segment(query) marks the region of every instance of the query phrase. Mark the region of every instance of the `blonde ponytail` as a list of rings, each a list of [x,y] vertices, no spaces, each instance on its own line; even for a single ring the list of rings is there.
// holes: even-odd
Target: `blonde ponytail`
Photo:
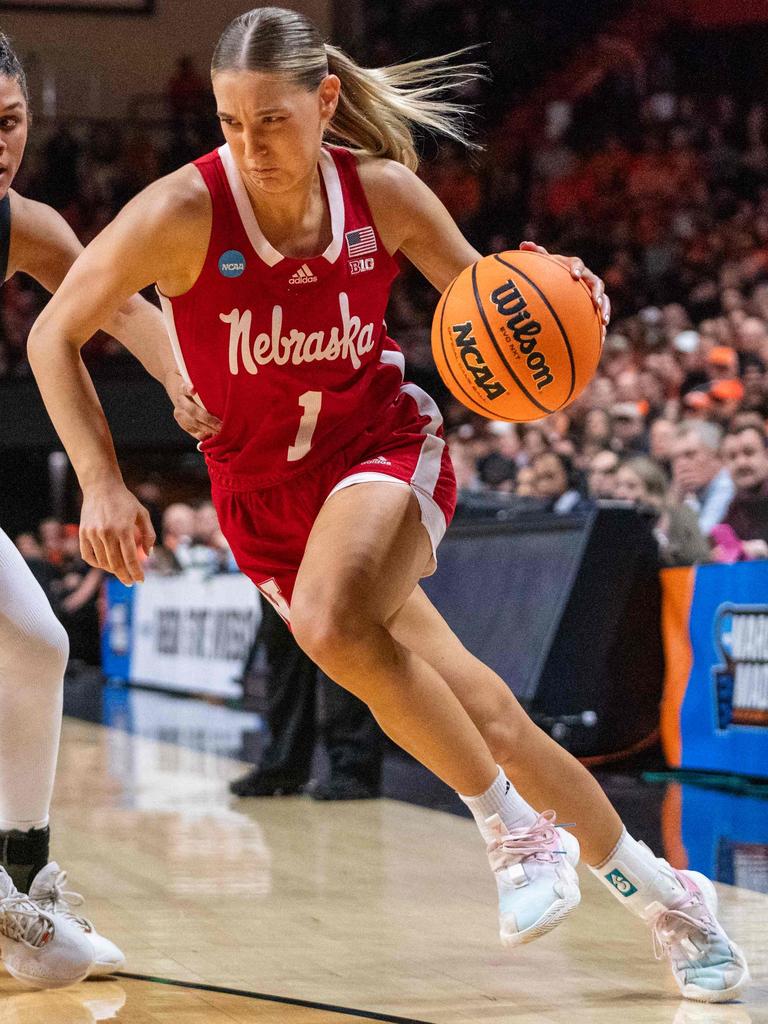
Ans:
[[[468,50],[379,68],[363,68],[337,47],[324,43],[318,28],[304,14],[275,7],[256,8],[232,20],[220,38],[212,58],[211,74],[233,70],[246,70],[284,73],[308,89],[315,90],[328,73],[337,75],[342,83],[338,108],[329,128],[329,134],[362,154],[393,159],[415,170],[418,163],[413,132],[420,129],[436,132],[475,149],[467,133],[467,121],[473,108],[445,97],[488,75],[482,63],[453,63]]]
[[[380,68],[363,68],[345,53],[332,45],[325,44],[329,73],[337,75],[342,83],[338,109],[329,127],[330,133],[356,150],[371,156],[390,158],[416,170],[418,159],[414,143],[414,129],[421,128],[436,132],[465,145],[476,148],[467,133],[467,120],[472,112],[472,107],[444,98],[449,92],[461,90],[476,80],[485,77],[484,65],[476,63],[454,64],[453,60],[467,52],[463,51]]]

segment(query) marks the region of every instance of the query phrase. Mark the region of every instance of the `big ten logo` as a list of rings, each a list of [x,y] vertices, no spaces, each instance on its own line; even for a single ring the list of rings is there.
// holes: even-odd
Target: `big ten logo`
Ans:
[[[373,270],[375,265],[375,261],[373,257],[369,258],[355,259],[349,261],[350,274],[355,275]]]
[[[768,605],[738,605],[729,603],[719,606],[714,618],[714,642],[721,662],[712,668],[715,704],[718,728],[721,732],[732,726],[768,728]]]

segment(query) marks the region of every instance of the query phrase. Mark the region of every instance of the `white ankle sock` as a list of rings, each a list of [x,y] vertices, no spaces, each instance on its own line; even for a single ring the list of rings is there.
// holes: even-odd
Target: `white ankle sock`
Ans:
[[[503,770],[499,768],[497,778],[486,792],[474,797],[459,796],[470,810],[484,839],[488,842],[495,838],[495,833],[486,825],[486,819],[497,813],[507,829],[521,828],[534,824],[538,818],[538,814],[530,806],[517,792],[507,778]]]
[[[656,910],[669,905],[683,893],[684,889],[666,860],[656,857],[648,847],[632,838],[625,829],[615,848],[606,860],[598,866],[589,866],[592,873],[603,882],[626,907],[638,916],[645,918],[652,916]]]

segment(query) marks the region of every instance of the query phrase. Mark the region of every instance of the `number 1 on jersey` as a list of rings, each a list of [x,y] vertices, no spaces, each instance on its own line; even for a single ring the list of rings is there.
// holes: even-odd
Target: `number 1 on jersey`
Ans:
[[[304,411],[300,421],[298,432],[294,444],[289,447],[287,457],[288,461],[298,461],[307,455],[311,447],[313,437],[322,403],[322,392],[309,391],[300,396],[299,403]]]

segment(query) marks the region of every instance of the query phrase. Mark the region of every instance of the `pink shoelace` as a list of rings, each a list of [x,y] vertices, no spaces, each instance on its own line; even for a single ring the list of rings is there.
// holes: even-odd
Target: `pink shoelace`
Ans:
[[[657,960],[662,960],[678,944],[689,959],[696,959],[701,953],[692,940],[691,933],[701,935],[706,941],[714,932],[714,922],[703,898],[697,890],[691,890],[686,885],[686,893],[675,905],[660,912],[653,922],[652,931],[654,954]],[[684,908],[701,908],[701,917],[694,917]]]
[[[515,862],[521,862],[530,858],[552,863],[565,854],[565,850],[553,848],[558,841],[557,828],[566,826],[555,824],[556,814],[555,810],[548,810],[539,814],[538,819],[532,826],[511,830],[509,834],[498,837],[487,846],[493,871],[509,866],[510,858]]]

